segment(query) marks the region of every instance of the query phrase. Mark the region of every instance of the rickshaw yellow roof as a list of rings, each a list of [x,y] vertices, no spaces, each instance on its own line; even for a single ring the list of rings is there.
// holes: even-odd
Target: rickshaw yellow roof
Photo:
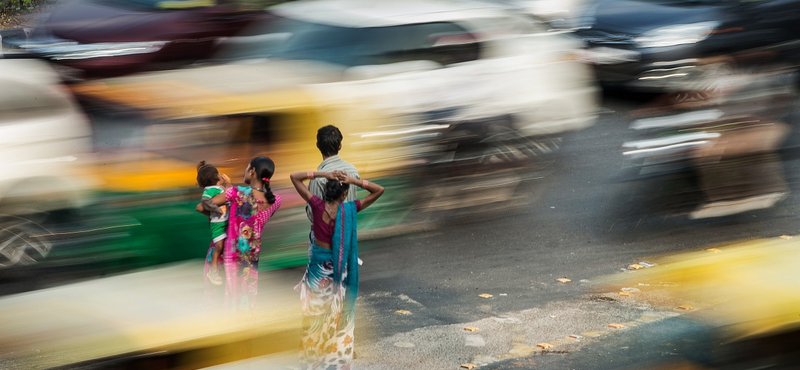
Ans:
[[[102,82],[95,82],[74,86],[73,90],[76,94],[94,98],[141,110],[156,119],[180,119],[248,113],[309,109],[315,104],[311,95],[300,88],[295,88],[255,93],[235,94],[211,89],[179,80],[155,80],[144,82],[134,82],[122,84],[109,84]]]

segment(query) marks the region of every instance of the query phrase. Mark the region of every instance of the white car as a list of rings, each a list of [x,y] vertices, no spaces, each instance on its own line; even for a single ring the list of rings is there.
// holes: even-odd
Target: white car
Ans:
[[[86,192],[91,183],[79,170],[92,149],[91,126],[68,91],[60,85],[60,78],[46,62],[28,59],[0,59],[0,172],[4,174],[0,178],[0,268],[35,262],[47,255],[51,246],[46,236],[50,233],[42,223],[56,211],[78,208],[86,204]]]
[[[408,114],[458,107],[461,111],[461,119],[477,119],[507,115],[513,116],[516,128],[525,136],[556,133],[584,128],[594,123],[598,99],[598,90],[591,68],[579,62],[573,52],[581,47],[581,42],[566,34],[547,33],[541,25],[518,13],[505,11],[489,3],[438,1],[371,2],[347,0],[301,1],[282,4],[270,10],[279,18],[251,33],[269,42],[238,44],[227,57],[238,61],[265,58],[246,67],[234,63],[226,68],[262,68],[277,61],[307,61],[324,64],[325,79],[299,82],[333,101],[368,97],[375,105],[397,114]],[[298,64],[296,68],[312,69],[314,65]],[[331,74],[331,65],[336,67],[335,78]]]

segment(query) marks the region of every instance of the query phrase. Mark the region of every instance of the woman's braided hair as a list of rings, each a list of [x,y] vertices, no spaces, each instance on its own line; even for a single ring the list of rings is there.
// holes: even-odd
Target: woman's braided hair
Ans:
[[[274,204],[276,199],[270,187],[270,180],[274,173],[275,169],[275,164],[269,157],[256,157],[251,160],[250,167],[255,170],[256,174],[262,181],[264,187],[266,200],[270,204]]]

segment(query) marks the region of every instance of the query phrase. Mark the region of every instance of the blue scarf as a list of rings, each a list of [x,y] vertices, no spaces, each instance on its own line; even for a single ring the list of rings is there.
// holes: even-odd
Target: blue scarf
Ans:
[[[332,248],[334,272],[334,283],[342,282],[342,273],[346,268],[347,273],[347,277],[343,284],[346,288],[346,293],[344,303],[344,312],[354,311],[358,288],[359,281],[358,268],[357,223],[356,219],[357,211],[355,202],[351,201],[340,205],[339,211],[336,217],[336,224],[333,236],[332,244]]]

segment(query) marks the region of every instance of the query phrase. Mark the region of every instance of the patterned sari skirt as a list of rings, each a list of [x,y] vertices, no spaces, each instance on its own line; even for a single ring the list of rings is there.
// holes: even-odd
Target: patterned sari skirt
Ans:
[[[237,261],[230,258],[225,258],[224,253],[219,262],[219,273],[223,278],[223,286],[214,286],[208,280],[204,278],[205,284],[206,302],[211,308],[221,309],[232,317],[251,314],[255,308],[256,297],[258,290],[258,262],[250,262],[246,260]],[[215,247],[212,242],[207,253],[204,270],[204,277],[208,272],[211,267],[212,254]]]
[[[346,288],[344,284],[334,282],[333,257],[331,250],[314,245],[312,249],[311,257],[302,281],[294,288],[300,292],[303,315],[303,324],[300,359],[302,370],[350,370],[353,358],[353,352],[355,309],[345,307],[345,298]],[[343,272],[342,281],[346,279],[346,268]]]

